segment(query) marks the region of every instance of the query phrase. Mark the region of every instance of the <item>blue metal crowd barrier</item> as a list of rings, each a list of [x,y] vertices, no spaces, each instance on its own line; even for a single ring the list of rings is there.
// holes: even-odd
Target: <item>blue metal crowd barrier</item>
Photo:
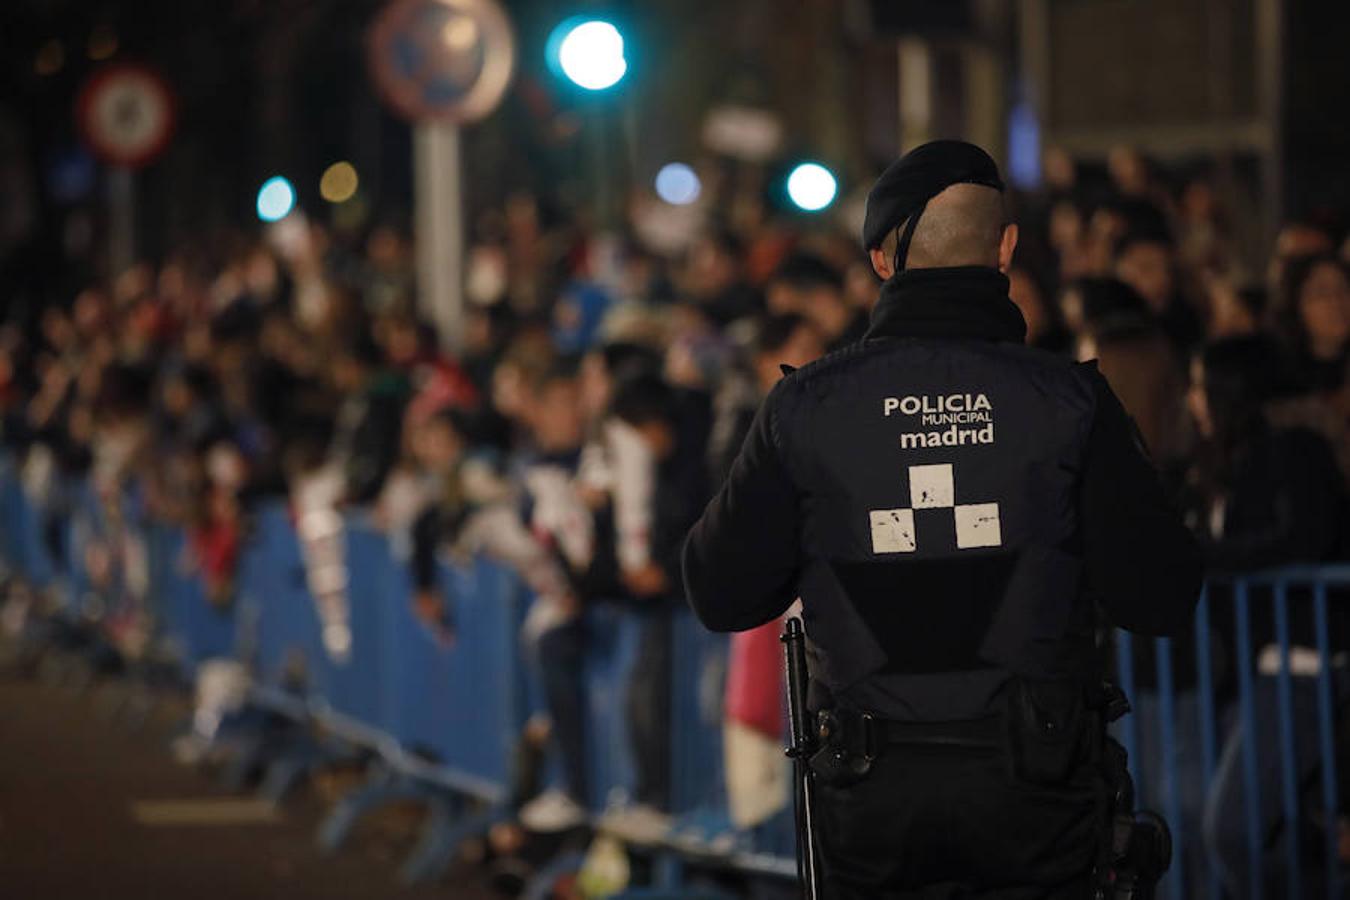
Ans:
[[[1193,636],[1149,640],[1117,633],[1118,676],[1137,711],[1120,722],[1119,735],[1129,753],[1137,793],[1144,805],[1160,802],[1173,834],[1174,862],[1166,877],[1164,896],[1179,898],[1341,897],[1344,863],[1339,857],[1339,786],[1337,733],[1347,702],[1346,630],[1332,630],[1333,601],[1344,604],[1350,583],[1350,566],[1291,567],[1249,575],[1211,578],[1199,602]],[[1302,606],[1302,633],[1294,634],[1291,611]],[[1152,655],[1152,672],[1140,665]]]
[[[173,638],[189,671],[210,657],[240,655],[254,675],[257,701],[361,743],[383,764],[369,785],[344,799],[324,830],[332,847],[363,811],[429,784],[457,800],[438,801],[411,874],[428,873],[456,839],[507,811],[512,751],[529,708],[520,626],[528,599],[520,582],[502,566],[480,559],[466,566],[442,566],[441,577],[457,639],[449,646],[414,614],[406,566],[385,537],[352,516],[344,523],[351,652],[341,659],[330,655],[308,586],[301,545],[284,504],[257,509],[239,564],[234,615],[210,606],[198,579],[183,569],[185,536],[167,525],[144,527],[152,600],[166,637]],[[1338,857],[1339,779],[1337,729],[1347,698],[1345,635],[1334,626],[1350,586],[1350,566],[1289,569],[1210,580],[1197,610],[1194,634],[1169,640],[1116,636],[1118,677],[1137,710],[1118,724],[1142,805],[1158,804],[1173,830],[1176,859],[1163,887],[1169,897],[1340,897],[1343,874]],[[727,826],[722,773],[720,688],[727,644],[681,611],[674,617],[673,805],[681,826],[710,838]],[[588,751],[595,809],[603,808],[613,787],[632,789],[633,769],[624,719],[626,673],[639,651],[639,624],[630,612],[603,605],[587,614]],[[91,588],[83,566],[86,544],[108,528],[99,501],[86,486],[72,490],[64,559],[54,558],[43,540],[43,514],[26,494],[11,462],[0,459],[0,564],[40,588],[65,583],[71,611],[78,613]],[[747,870],[792,875],[790,813],[786,813],[750,842],[737,844],[737,863]]]
[[[209,602],[202,582],[189,569],[185,533],[162,524],[150,524],[145,531],[147,561],[150,586],[149,594],[164,637],[171,646],[171,655],[189,677],[204,661],[234,656],[235,652],[236,622],[233,609]]]

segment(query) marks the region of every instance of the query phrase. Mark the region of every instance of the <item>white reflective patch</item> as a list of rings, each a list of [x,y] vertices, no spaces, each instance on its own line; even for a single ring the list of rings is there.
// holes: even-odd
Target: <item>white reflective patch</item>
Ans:
[[[909,466],[909,476],[912,507],[916,509],[933,508],[949,508],[955,506],[953,472],[952,464]]]
[[[915,532],[913,510],[909,509],[870,510],[871,534],[874,553],[905,553],[914,552],[917,547]]]
[[[958,505],[954,507],[956,539],[958,549],[1001,546],[1001,527],[998,503],[985,503],[981,504]]]

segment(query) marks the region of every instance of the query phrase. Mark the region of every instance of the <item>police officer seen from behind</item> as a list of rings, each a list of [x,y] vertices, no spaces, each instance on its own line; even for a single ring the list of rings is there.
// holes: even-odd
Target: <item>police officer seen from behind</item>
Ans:
[[[1197,548],[1172,509],[1119,401],[1093,364],[1076,364],[1024,345],[1026,323],[1008,296],[1008,270],[1019,231],[1005,219],[1000,174],[987,153],[966,142],[940,141],[920,146],[887,169],[869,195],[863,239],[873,266],[884,282],[864,340],[787,375],[764,402],[724,486],[689,535],[682,560],[690,603],[707,627],[721,631],[747,630],[777,618],[800,596],[808,643],[811,707],[828,751],[815,755],[816,825],[828,897],[1088,898],[1093,894],[1110,794],[1103,772],[1098,610],[1114,625],[1151,636],[1173,634],[1190,622],[1202,577]]]

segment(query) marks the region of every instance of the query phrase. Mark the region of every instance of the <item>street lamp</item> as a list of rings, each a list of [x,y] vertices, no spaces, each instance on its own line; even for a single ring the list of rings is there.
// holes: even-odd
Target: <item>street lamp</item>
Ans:
[[[287,216],[295,206],[296,194],[291,182],[283,176],[278,175],[267,179],[262,185],[257,195],[256,204],[257,215],[261,221],[270,223],[279,221]]]
[[[837,181],[833,173],[823,165],[813,162],[806,162],[796,166],[789,175],[787,183],[788,196],[797,207],[808,212],[818,212],[828,207],[835,199],[837,192]]]
[[[547,53],[549,64],[575,85],[589,91],[605,90],[619,83],[627,73],[628,63],[624,54],[624,38],[615,25],[602,19],[568,19],[555,29],[548,42]]]
[[[696,201],[701,193],[701,184],[697,175],[691,167],[681,162],[672,162],[662,167],[657,174],[655,181],[656,194],[664,201],[672,205],[687,205]]]

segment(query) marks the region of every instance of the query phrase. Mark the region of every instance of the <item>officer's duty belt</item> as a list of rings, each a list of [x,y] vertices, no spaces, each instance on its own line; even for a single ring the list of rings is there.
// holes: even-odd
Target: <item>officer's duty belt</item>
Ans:
[[[820,711],[818,715],[819,739],[825,743],[831,743],[831,738],[838,739],[840,730],[853,751],[873,758],[882,746],[895,745],[955,747],[978,749],[1002,749],[1007,746],[1006,725],[1002,715],[993,715],[978,719],[941,722],[918,722],[883,719],[869,713],[841,708]]]

